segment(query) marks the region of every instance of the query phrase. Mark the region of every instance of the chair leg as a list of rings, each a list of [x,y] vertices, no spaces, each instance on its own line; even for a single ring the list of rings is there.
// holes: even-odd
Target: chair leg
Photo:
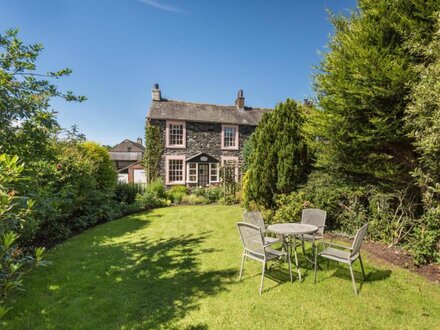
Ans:
[[[301,243],[303,255],[306,256],[305,249],[305,243],[302,239]]]
[[[355,295],[357,295],[357,291],[356,284],[353,271],[352,266],[352,264],[350,264],[349,267],[352,279],[354,292],[355,292]]]
[[[243,253],[242,258],[241,264],[239,277],[239,281],[241,281],[242,277],[243,270],[245,258],[246,258],[245,253]]]
[[[291,262],[291,258],[290,253],[288,250],[287,253],[288,265],[290,278],[291,284],[293,281],[292,273]]]
[[[261,281],[260,286],[259,293],[261,296],[263,287],[265,273],[266,261],[263,263],[262,272]]]
[[[316,284],[317,273],[318,261],[318,257],[317,259],[318,254],[317,251],[315,251],[314,256],[314,283]]]
[[[360,263],[363,276],[363,277],[364,282],[366,278],[364,269],[362,260],[361,255],[359,252],[359,259]]]

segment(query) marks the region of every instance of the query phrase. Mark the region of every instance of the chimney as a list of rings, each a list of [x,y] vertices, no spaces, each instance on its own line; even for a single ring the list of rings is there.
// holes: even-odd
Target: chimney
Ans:
[[[244,110],[245,106],[244,99],[243,90],[239,90],[238,93],[237,98],[235,102],[235,104],[237,108],[237,110]]]
[[[155,83],[152,90],[152,100],[155,101],[161,101],[161,92],[159,86],[159,84]]]
[[[142,140],[139,136],[137,139],[137,143],[141,145],[142,145]]]

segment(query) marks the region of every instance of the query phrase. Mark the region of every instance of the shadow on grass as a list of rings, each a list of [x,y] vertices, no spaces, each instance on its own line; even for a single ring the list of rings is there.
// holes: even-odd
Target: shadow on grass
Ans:
[[[117,220],[107,227],[98,228],[87,236],[81,237],[70,245],[68,250],[63,250],[62,259],[54,263],[43,276],[36,276],[33,280],[34,292],[38,291],[34,297],[35,304],[22,306],[21,310],[15,308],[8,316],[9,320],[26,318],[21,324],[26,325],[36,320],[35,328],[73,328],[100,328],[154,329],[176,327],[176,323],[192,311],[199,308],[201,298],[217,294],[225,290],[227,285],[233,284],[237,269],[202,269],[202,258],[219,251],[203,244],[212,233],[208,232],[163,238],[159,233],[151,233],[148,229],[153,215],[132,215],[122,221]],[[196,324],[190,329],[207,329],[203,323]],[[90,320],[84,315],[94,315]],[[67,321],[63,315],[68,315]]]
[[[368,269],[364,263],[365,275],[365,280],[363,279],[363,275],[359,265],[355,265],[360,262],[356,261],[353,265],[353,271],[355,279],[359,292],[361,291],[364,284],[371,282],[382,281],[388,279],[391,275],[391,270],[385,270],[368,267]],[[325,263],[321,263],[322,270],[318,270],[318,272],[324,272],[328,274],[330,271],[330,275],[326,276],[323,278],[317,279],[317,283],[335,277],[342,279],[346,279],[348,284],[351,285],[351,275],[349,270],[348,265],[340,263],[340,264],[335,261],[330,261],[327,268],[327,260]],[[313,270],[312,275],[313,277]]]
[[[201,245],[210,233],[206,232],[196,236],[188,235],[166,239],[150,240],[133,243],[105,244],[99,247],[108,250],[118,250],[111,252],[106,252],[117,256],[113,262],[111,268],[116,270],[107,275],[122,279],[122,286],[127,287],[120,292],[127,294],[118,298],[123,299],[131,298],[135,304],[129,304],[129,308],[124,312],[124,319],[128,321],[129,327],[155,328],[172,324],[182,318],[190,311],[198,308],[200,298],[218,293],[225,290],[225,285],[231,282],[231,277],[236,274],[236,269],[214,270],[201,270],[199,256],[218,251],[214,249],[203,249]],[[201,324],[190,329],[205,329],[205,325]]]

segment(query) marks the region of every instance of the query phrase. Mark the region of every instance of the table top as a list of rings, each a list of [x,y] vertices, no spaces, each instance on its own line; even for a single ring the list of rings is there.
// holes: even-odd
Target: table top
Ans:
[[[273,233],[278,234],[287,235],[310,234],[316,233],[318,231],[318,227],[313,225],[297,223],[284,223],[280,224],[268,225],[267,230]]]

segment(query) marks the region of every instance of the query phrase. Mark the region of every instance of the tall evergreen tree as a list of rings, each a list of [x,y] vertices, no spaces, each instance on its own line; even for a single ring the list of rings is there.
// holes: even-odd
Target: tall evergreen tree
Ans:
[[[279,103],[272,112],[266,113],[260,122],[258,127],[251,137],[252,152],[248,157],[247,183],[244,188],[247,200],[269,208],[274,206],[274,196],[278,194],[289,193],[297,189],[299,185],[305,181],[310,165],[310,158],[303,132],[303,126],[305,119],[305,111],[303,106],[288,98],[285,103]]]
[[[404,113],[411,90],[411,82],[418,80],[418,71],[414,68],[425,59],[421,51],[431,40],[435,25],[434,13],[440,8],[440,2],[436,0],[359,0],[358,7],[349,17],[337,16],[332,18],[336,33],[329,43],[329,52],[323,55],[323,59],[319,67],[320,72],[315,76],[315,86],[322,110],[317,117],[311,130],[320,138],[315,140],[314,146],[318,149],[318,165],[354,175],[363,182],[405,184],[411,180],[411,172],[414,168],[417,156],[404,124]],[[412,47],[409,43],[419,45]]]

